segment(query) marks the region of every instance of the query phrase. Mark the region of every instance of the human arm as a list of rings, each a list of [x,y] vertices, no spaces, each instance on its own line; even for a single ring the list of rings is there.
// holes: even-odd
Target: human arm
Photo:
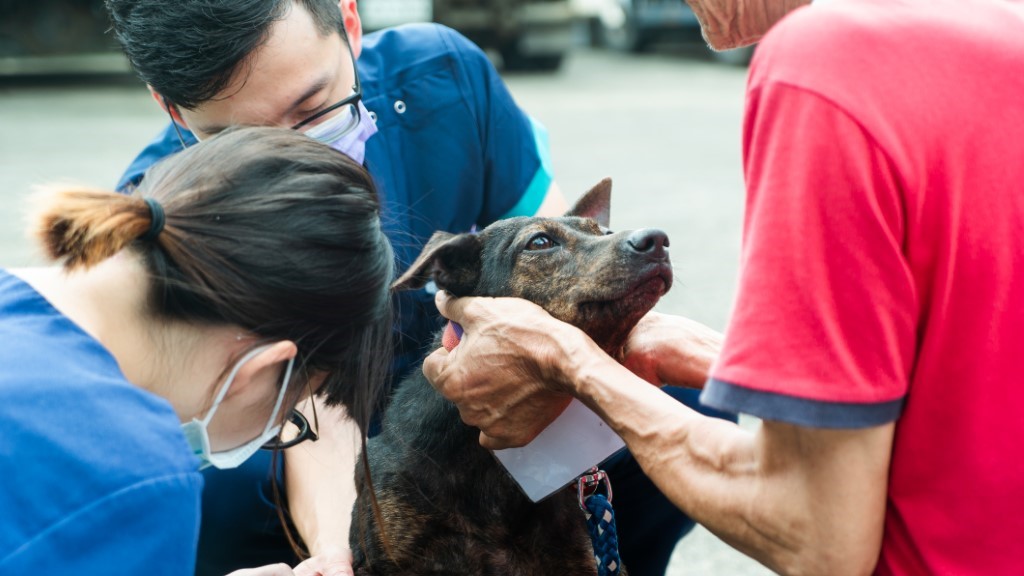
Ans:
[[[293,576],[352,576],[354,572],[352,567],[353,557],[351,550],[347,548],[332,547],[325,551],[304,561],[295,567]]]
[[[464,422],[482,429],[481,442],[492,449],[529,442],[558,412],[560,396],[574,394],[619,432],[648,476],[674,504],[734,546],[782,573],[861,573],[877,559],[892,426],[854,431],[822,430],[768,422],[755,434],[730,423],[705,417],[674,401],[608,356],[576,328],[557,321],[529,302],[511,299],[468,298],[456,300],[438,299],[443,313],[465,327],[463,339],[451,354],[441,348],[428,357],[423,370],[436,387],[459,406]],[[487,364],[487,372],[474,369]]]
[[[280,563],[278,564],[268,565],[255,568],[241,569],[232,572],[226,576],[294,576],[295,572],[286,564]]]
[[[678,403],[668,402],[665,393],[642,382],[598,350],[573,355],[581,359],[572,377],[578,384],[578,396],[619,433],[647,475],[674,504],[726,542],[781,574],[869,574],[878,556],[881,539],[893,424],[866,429],[834,430],[796,426],[767,420],[753,433],[728,422],[703,416]]]
[[[356,496],[354,479],[356,462],[360,447],[360,430],[342,406],[326,407],[320,398],[315,397],[319,439],[314,442],[303,442],[287,450],[285,454],[285,484],[291,518],[313,557],[295,569],[297,575],[315,567],[324,576],[330,576],[350,573],[351,558],[348,548],[352,509]],[[310,413],[306,406],[300,406],[306,415]]]
[[[721,349],[722,335],[715,330],[687,318],[654,312],[650,312],[641,319],[628,338],[623,353],[622,364],[648,382],[658,385],[669,385],[702,388],[708,378],[711,367]]]
[[[62,514],[26,534],[28,538],[0,555],[0,574],[145,574],[168,575],[192,574],[195,569],[199,522],[202,479],[198,471],[141,478],[135,483],[107,494],[91,494],[81,507],[63,510]],[[98,483],[85,472],[76,476],[81,484],[69,484],[69,477],[64,474],[61,489],[77,494]],[[65,502],[65,498],[54,498],[40,505],[42,510],[53,511],[55,503]],[[51,485],[47,478],[32,479],[44,486]],[[30,514],[26,518],[37,518]]]
[[[544,217],[558,217],[562,216],[569,210],[569,206],[565,197],[557,183],[552,181],[544,198],[534,215]]]
[[[716,399],[715,407],[752,412],[766,421],[753,435],[724,423],[704,420],[684,408],[665,402],[665,397],[599,351],[573,327],[556,322],[530,304],[471,299],[456,303],[439,302],[442,314],[464,325],[463,341],[450,355],[435,351],[423,369],[445,396],[458,403],[464,419],[482,429],[482,443],[492,447],[522,444],[534,435],[536,381],[552,383],[546,393],[574,394],[598,412],[623,437],[646,472],[675,503],[738,548],[784,573],[859,573],[869,571],[878,558],[894,420],[898,418],[914,357],[916,292],[901,250],[905,218],[899,183],[890,170],[891,160],[854,118],[819,94],[790,85],[755,81],[745,129],[749,195],[738,303],[710,384],[702,398]],[[721,400],[742,389],[743,406]],[[487,372],[474,370],[474,360],[486,360]],[[503,347],[498,355],[485,351],[494,344]]]

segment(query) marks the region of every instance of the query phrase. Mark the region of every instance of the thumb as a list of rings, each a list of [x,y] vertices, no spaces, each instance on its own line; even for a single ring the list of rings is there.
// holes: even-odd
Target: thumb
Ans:
[[[465,299],[452,296],[446,290],[439,290],[435,296],[435,303],[442,316],[452,321],[462,324],[465,319],[464,314]]]
[[[482,447],[489,450],[500,450],[517,446],[509,442],[493,437],[489,436],[482,431],[479,436],[479,442]]]
[[[451,353],[443,347],[436,350],[426,357],[423,362],[422,369],[424,375],[431,384],[437,389],[439,388],[436,383],[447,364],[449,355],[454,353],[455,347]]]

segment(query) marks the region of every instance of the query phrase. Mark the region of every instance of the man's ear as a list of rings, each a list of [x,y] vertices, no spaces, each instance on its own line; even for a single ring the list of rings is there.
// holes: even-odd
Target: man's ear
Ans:
[[[358,12],[356,0],[340,0],[339,4],[344,20],[344,24],[350,48],[354,57],[358,59],[361,52],[361,45],[362,31],[361,20]]]
[[[149,92],[160,108],[170,115],[173,120],[181,126],[187,128],[187,124],[181,116],[177,107],[169,105],[166,99],[152,88],[152,86],[147,85]]]
[[[437,286],[457,296],[469,295],[473,291],[479,281],[482,244],[478,235],[469,233],[455,235],[447,232],[439,231],[432,236],[416,260],[391,286],[393,291],[397,291],[422,288],[432,278]]]
[[[580,198],[566,216],[582,217],[594,219],[604,228],[609,228],[610,208],[610,199],[612,183],[611,178],[605,178],[592,188]]]

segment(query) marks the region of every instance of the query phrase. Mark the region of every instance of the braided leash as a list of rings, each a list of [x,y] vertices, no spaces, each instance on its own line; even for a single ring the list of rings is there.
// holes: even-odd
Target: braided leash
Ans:
[[[576,489],[580,507],[585,513],[587,527],[590,534],[599,576],[618,576],[622,563],[619,556],[617,533],[613,508],[611,504],[612,494],[610,481],[606,472],[595,467],[577,479]],[[597,492],[603,480],[608,497]]]

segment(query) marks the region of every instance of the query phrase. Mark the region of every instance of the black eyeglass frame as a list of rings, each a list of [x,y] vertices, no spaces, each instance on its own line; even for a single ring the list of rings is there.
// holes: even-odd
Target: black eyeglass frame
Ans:
[[[295,130],[300,130],[304,127],[330,113],[344,106],[357,104],[362,99],[361,84],[359,78],[355,55],[345,37],[345,45],[349,52],[354,77],[353,92],[341,100],[297,123],[289,128]],[[171,114],[170,110],[173,105],[164,97],[160,96],[163,98],[167,112],[183,150],[189,147],[186,143],[181,130]],[[357,122],[360,118],[361,113],[359,110],[358,105],[354,107]]]
[[[347,105],[355,105],[361,100],[362,96],[361,88],[355,56],[350,46],[346,43],[351,59],[354,78],[353,91],[350,95],[292,126],[291,129],[296,130],[300,130],[304,127],[330,113],[335,110]],[[357,121],[360,115],[358,106],[354,107]]]
[[[310,424],[308,420],[300,411],[293,409],[288,419],[299,431],[295,437],[286,441],[282,441],[278,439],[271,440],[261,446],[262,450],[281,450],[289,448],[307,440],[314,441],[318,441],[318,434]],[[314,421],[316,421],[316,416],[314,410]]]

